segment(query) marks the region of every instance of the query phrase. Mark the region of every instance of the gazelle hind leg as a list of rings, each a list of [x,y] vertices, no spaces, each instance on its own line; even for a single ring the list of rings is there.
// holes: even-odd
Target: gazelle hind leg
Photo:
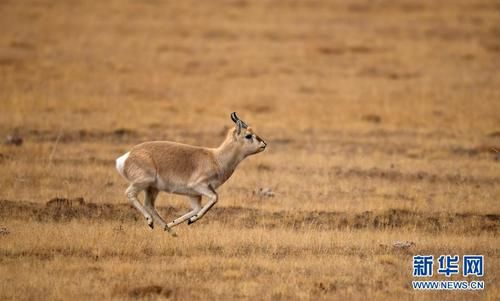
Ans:
[[[196,215],[201,209],[201,196],[190,196],[189,198],[192,209],[191,211],[180,217],[176,219],[167,225],[170,228],[174,227],[183,222]]]
[[[147,212],[152,216],[154,224],[155,222],[161,224],[162,222],[161,218],[159,219],[155,216],[155,212],[154,208],[155,200],[157,196],[158,192],[158,190],[152,187],[149,187],[145,189],[144,207]]]
[[[148,223],[149,227],[153,228],[153,219],[150,213],[147,212],[147,211],[142,205],[139,201],[137,197],[140,192],[145,189],[145,186],[141,185],[142,184],[133,183],[127,188],[126,193],[127,196],[130,203],[137,209],[141,212],[146,219],[147,223]]]

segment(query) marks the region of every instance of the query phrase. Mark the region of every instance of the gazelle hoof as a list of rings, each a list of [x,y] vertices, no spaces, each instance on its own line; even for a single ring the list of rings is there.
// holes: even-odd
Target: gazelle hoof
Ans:
[[[188,220],[187,224],[190,225],[198,220],[198,216],[196,215],[194,216],[189,219]]]
[[[153,229],[154,229],[154,223],[152,218],[146,218],[147,223],[150,228]]]
[[[171,228],[167,226],[165,226],[164,231],[168,232],[169,233],[174,237],[177,237],[177,235],[175,231]]]

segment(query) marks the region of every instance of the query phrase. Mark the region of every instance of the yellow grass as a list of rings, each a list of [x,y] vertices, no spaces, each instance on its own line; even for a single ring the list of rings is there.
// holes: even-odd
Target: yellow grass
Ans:
[[[0,225],[10,233],[0,235],[0,299],[190,299],[285,299],[492,299],[498,298],[500,187],[500,78],[499,5],[494,1],[245,1],[40,1],[0,1],[0,139],[16,131],[24,140],[23,146],[0,145]],[[197,224],[178,227],[179,238],[174,239],[157,229],[150,231],[140,215],[128,207],[123,193],[126,185],[114,169],[114,159],[142,140],[169,140],[215,147],[232,124],[228,115],[234,110],[268,142],[268,150],[243,162],[230,180],[220,190],[220,203]],[[417,254],[461,254],[485,254],[485,292],[420,292],[411,290],[411,258]],[[187,211],[187,202],[183,197],[161,194],[158,203],[168,219]],[[53,208],[44,203],[55,197],[73,199],[81,196],[90,207]],[[83,211],[95,205],[114,209],[110,214],[89,217]],[[416,242],[408,251],[392,248],[393,242],[404,240]],[[276,193],[274,198],[260,197],[253,192],[268,186]]]

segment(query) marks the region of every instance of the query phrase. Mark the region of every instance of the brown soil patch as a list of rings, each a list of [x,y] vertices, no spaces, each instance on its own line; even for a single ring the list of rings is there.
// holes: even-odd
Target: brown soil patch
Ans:
[[[172,295],[173,291],[170,289],[156,285],[148,285],[150,286],[138,287],[130,290],[129,292],[129,296],[135,298],[153,298],[156,296],[162,296],[168,298]]]
[[[343,229],[347,228],[360,229],[393,229],[408,227],[415,227],[424,231],[433,232],[480,233],[484,231],[498,233],[500,229],[500,215],[496,214],[414,212],[409,210],[395,209],[384,210],[375,212],[371,211],[360,213],[317,211],[288,211],[270,212],[256,209],[237,207],[217,207],[212,209],[200,223],[222,223],[232,227],[241,227],[245,228],[264,227],[268,228],[283,227],[298,230],[304,230],[312,228],[319,230]],[[124,222],[139,221],[143,219],[138,212],[128,204],[98,204],[90,202],[85,202],[83,198],[69,199],[55,198],[44,204],[21,201],[0,200],[0,218],[4,219],[35,220],[45,222],[65,222],[76,219],[101,220],[116,220]],[[169,207],[161,207],[157,210],[166,218],[184,214],[180,209]]]

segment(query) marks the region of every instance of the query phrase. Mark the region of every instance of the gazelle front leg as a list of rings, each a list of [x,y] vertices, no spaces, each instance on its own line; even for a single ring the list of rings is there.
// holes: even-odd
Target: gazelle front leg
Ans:
[[[204,216],[206,212],[212,208],[217,202],[218,200],[218,196],[214,189],[209,185],[200,189],[199,190],[200,193],[205,196],[209,199],[209,202],[195,215],[188,220],[188,225],[189,225],[195,222]]]
[[[167,225],[167,227],[171,228],[183,222],[196,215],[201,209],[201,196],[190,196],[189,198],[192,209],[193,210],[184,215],[176,219]]]
[[[165,221],[159,214],[155,207],[155,201],[159,191],[155,188],[153,187],[148,187],[145,191],[145,205],[144,207],[146,211],[150,214],[156,223],[160,224],[161,228],[168,232],[173,236],[177,236],[175,232],[169,227]],[[150,227],[153,228],[152,224]]]
[[[155,223],[160,224],[160,226],[164,229],[167,223],[161,218],[155,208],[155,201],[157,196],[159,192],[156,188],[152,187],[148,187],[145,191],[145,196],[144,207],[148,213],[152,216]]]

